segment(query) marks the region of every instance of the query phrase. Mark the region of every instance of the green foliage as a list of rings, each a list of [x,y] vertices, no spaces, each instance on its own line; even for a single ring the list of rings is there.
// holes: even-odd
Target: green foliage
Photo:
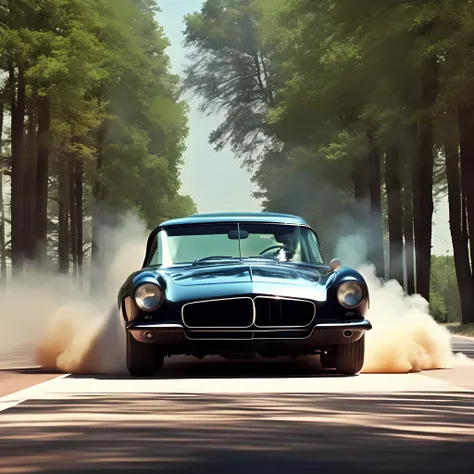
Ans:
[[[20,85],[18,77],[23,73],[26,85],[24,144],[28,144],[22,155],[23,166],[33,166],[38,146],[46,145],[49,152],[49,191],[48,215],[50,234],[55,237],[59,204],[63,204],[68,220],[71,213],[68,193],[73,193],[75,188],[63,173],[68,173],[70,161],[77,168],[84,169],[81,198],[85,222],[98,203],[119,212],[134,208],[152,227],[164,218],[176,217],[195,212],[196,207],[190,196],[180,196],[180,170],[188,132],[187,119],[188,106],[180,97],[179,78],[171,73],[169,57],[166,52],[169,43],[155,17],[158,8],[156,0],[0,0],[0,68],[8,79],[0,97],[8,113],[13,96],[16,102]],[[48,119],[47,130],[39,137],[37,133],[42,98],[47,98]],[[27,194],[14,198],[25,200],[25,209],[33,203],[36,196]],[[60,194],[59,179],[67,180],[66,191]],[[9,143],[4,143],[4,149],[9,149]]]
[[[97,94],[100,102],[104,103],[109,117],[105,125],[105,135],[103,143],[103,168],[100,182],[107,190],[107,203],[115,208],[134,207],[138,209],[151,226],[162,216],[170,214],[169,204],[179,199],[178,192],[180,186],[179,171],[184,150],[184,140],[188,134],[186,114],[188,106],[179,100],[178,78],[169,72],[169,59],[165,52],[168,42],[159,26],[149,12],[154,2],[138,3],[141,9],[137,9],[129,2],[120,1],[118,6],[110,0],[103,0],[107,19],[105,39],[106,65],[110,73],[101,83]]]
[[[471,323],[467,324],[460,324],[448,325],[448,329],[454,334],[458,334],[467,336],[472,337],[474,337],[474,323]]]
[[[185,72],[184,88],[202,97],[202,111],[211,114],[223,111],[225,118],[222,123],[210,136],[210,141],[218,151],[229,144],[235,154],[244,158],[244,163],[250,164],[256,153],[261,150],[265,142],[265,119],[268,108],[274,104],[275,76],[276,65],[271,61],[270,53],[271,43],[269,35],[272,31],[272,8],[278,8],[282,1],[273,1],[271,7],[269,1],[241,0],[209,0],[204,3],[201,12],[194,13],[186,17],[185,45],[190,48],[189,58],[190,63]]]
[[[473,61],[462,59],[471,57],[474,20],[472,5],[462,0],[441,0],[433,2],[378,0],[344,0],[285,0],[280,2],[241,0],[207,0],[200,11],[186,17],[186,45],[191,48],[185,82],[186,87],[202,98],[202,109],[209,113],[224,112],[225,120],[209,139],[219,149],[227,144],[255,173],[254,180],[260,189],[256,196],[263,198],[266,209],[302,213],[310,219],[311,212],[305,202],[317,202],[322,188],[333,190],[339,202],[318,213],[317,222],[330,221],[332,216],[346,206],[345,199],[354,192],[350,169],[368,154],[367,134],[373,137],[376,145],[383,152],[392,145],[400,147],[403,184],[407,180],[419,145],[411,133],[421,117],[431,114],[436,118],[435,141],[441,151],[446,133],[454,134],[452,124],[445,124],[446,110],[472,95]],[[434,52],[439,54],[441,86],[434,109],[423,110],[420,94],[421,68],[426,57]],[[435,162],[434,191],[436,200],[447,194],[443,154],[439,153]],[[254,56],[262,57],[270,73],[260,84]]]
[[[453,256],[448,255],[444,256],[432,256],[430,288],[431,295],[430,300],[430,309],[431,313],[436,320],[442,322],[453,322],[460,321],[461,310],[454,261]]]

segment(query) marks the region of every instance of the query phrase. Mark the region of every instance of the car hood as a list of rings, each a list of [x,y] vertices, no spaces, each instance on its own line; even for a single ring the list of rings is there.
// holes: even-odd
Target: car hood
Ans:
[[[298,264],[278,263],[262,263],[258,262],[254,263],[241,262],[237,263],[215,263],[190,267],[184,267],[165,270],[166,275],[177,285],[184,286],[249,283],[256,285],[260,283],[265,284],[285,284],[309,286],[317,285],[320,281],[321,275],[317,268],[308,268]]]

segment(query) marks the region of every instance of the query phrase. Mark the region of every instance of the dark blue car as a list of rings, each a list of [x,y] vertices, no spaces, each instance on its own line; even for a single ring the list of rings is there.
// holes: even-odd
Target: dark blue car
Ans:
[[[201,358],[207,355],[218,355],[234,357],[250,353],[264,357],[291,356],[320,354],[322,366],[349,375],[357,374],[363,366],[365,333],[372,325],[365,318],[369,303],[368,289],[365,280],[356,270],[344,267],[336,260],[327,265],[324,261],[316,233],[301,217],[272,213],[217,213],[196,215],[161,223],[149,236],[142,269],[133,273],[121,287],[118,297],[119,308],[126,325],[128,370],[132,376],[152,376],[161,368],[166,356],[187,354]]]

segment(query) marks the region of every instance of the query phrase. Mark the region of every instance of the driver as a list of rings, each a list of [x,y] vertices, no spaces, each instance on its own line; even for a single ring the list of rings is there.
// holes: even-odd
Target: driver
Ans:
[[[296,246],[294,240],[294,233],[289,233],[287,234],[282,234],[278,236],[278,241],[284,245],[282,249],[278,253],[278,261],[292,261],[296,254]]]

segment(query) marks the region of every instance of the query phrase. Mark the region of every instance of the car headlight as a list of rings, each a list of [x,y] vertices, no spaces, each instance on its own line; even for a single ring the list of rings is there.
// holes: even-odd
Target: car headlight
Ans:
[[[158,308],[162,303],[164,299],[163,291],[158,285],[151,283],[143,283],[136,288],[134,295],[135,301],[139,308],[144,311],[152,311]]]
[[[342,283],[338,289],[337,296],[339,303],[343,306],[351,309],[357,307],[362,301],[364,296],[364,292],[362,286],[356,282],[351,281]]]

